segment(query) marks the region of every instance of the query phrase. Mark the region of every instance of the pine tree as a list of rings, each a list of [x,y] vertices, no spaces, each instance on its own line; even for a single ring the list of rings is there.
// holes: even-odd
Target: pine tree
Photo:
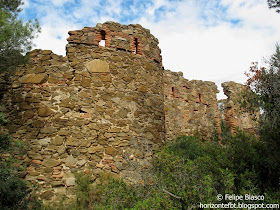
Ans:
[[[280,13],[280,0],[267,0],[269,8],[274,9],[276,9],[276,12]]]
[[[23,54],[30,50],[32,46],[32,39],[34,39],[36,35],[40,30],[39,24],[37,20],[33,21],[29,20],[26,23],[21,19],[18,16],[22,9],[19,7],[23,4],[21,0],[0,0],[0,72],[1,72],[13,69],[18,65],[24,62],[25,58]]]

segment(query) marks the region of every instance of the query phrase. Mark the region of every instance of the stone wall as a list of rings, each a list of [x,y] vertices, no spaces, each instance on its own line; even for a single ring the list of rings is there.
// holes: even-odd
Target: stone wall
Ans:
[[[250,90],[244,85],[231,81],[229,82],[222,83],[222,85],[224,93],[228,98],[222,101],[221,104],[221,118],[223,119],[230,129],[232,133],[236,133],[237,129],[239,129],[253,133],[256,133],[258,125],[257,120],[259,117],[259,110],[253,109],[249,111],[244,109],[241,105],[242,98],[245,92]]]
[[[181,135],[194,135],[199,134],[206,139],[211,139],[211,138],[215,132],[220,133],[220,119],[217,104],[216,93],[218,93],[217,86],[212,82],[207,82],[199,80],[192,80],[190,81],[184,78],[182,72],[178,73],[169,71],[164,71],[164,93],[165,99],[164,103],[166,127],[166,131],[167,139],[172,139]]]
[[[49,50],[35,50],[29,53],[30,60],[27,65],[19,67],[9,81],[3,79],[1,87],[8,87],[2,95],[1,103],[5,108],[4,112],[8,114],[9,122],[8,128],[13,137],[20,139],[30,146],[25,161],[28,165],[26,179],[40,186],[42,190],[41,194],[42,200],[55,199],[65,193],[71,196],[75,182],[74,171],[79,170],[86,171],[91,168],[95,177],[103,171],[113,176],[119,176],[137,180],[137,174],[134,170],[129,168],[129,162],[137,162],[145,166],[159,144],[165,141],[164,100],[162,88],[163,84],[163,74],[160,55],[151,59],[157,44],[156,39],[140,26],[131,26],[134,36],[141,37],[147,33],[147,44],[144,38],[139,39],[144,48],[140,48],[140,54],[118,49],[116,40],[112,37],[110,47],[103,47],[93,44],[72,42],[66,46],[67,53],[66,57],[56,55]],[[120,29],[127,27],[112,23],[110,27],[106,23],[104,27]],[[69,32],[72,40],[73,32]],[[111,37],[115,34],[113,30]]]
[[[25,142],[30,147],[24,161],[28,165],[25,179],[40,186],[40,195],[43,200],[59,199],[64,193],[69,197],[74,195],[75,180],[74,171],[80,171],[93,174],[91,178],[95,179],[102,173],[117,177],[122,177],[130,182],[142,180],[134,165],[140,166],[140,170],[147,168],[155,150],[166,141],[181,135],[193,135],[200,134],[203,138],[208,139],[215,133],[220,133],[220,119],[216,100],[217,86],[212,82],[205,82],[197,80],[190,81],[184,78],[182,74],[163,69],[158,40],[147,30],[138,25],[131,25],[127,26],[111,22],[107,22],[93,27],[86,27],[82,30],[70,31],[65,57],[56,55],[51,50],[35,50],[29,53],[30,61],[25,65],[19,66],[12,75],[2,75],[0,82],[0,95],[2,111],[6,113],[9,120],[7,127],[12,136]],[[244,121],[236,124],[230,122],[234,117],[229,117],[233,109],[228,109],[224,115],[230,125],[245,126]],[[233,92],[231,86],[226,86],[229,93],[229,100],[233,100]],[[100,40],[105,40],[105,47],[100,46]]]
[[[132,25],[122,25],[118,23],[108,22],[103,23],[105,24],[99,24],[95,27],[85,27],[81,30],[71,31],[69,33],[70,37],[67,39],[69,43],[79,44],[94,45],[98,46],[101,40],[105,40],[105,47],[110,48],[114,48],[118,50],[130,52],[137,54],[142,55],[161,64],[162,63],[161,52],[160,48],[158,46],[158,40],[152,35],[151,35],[149,30],[143,28],[140,24]]]

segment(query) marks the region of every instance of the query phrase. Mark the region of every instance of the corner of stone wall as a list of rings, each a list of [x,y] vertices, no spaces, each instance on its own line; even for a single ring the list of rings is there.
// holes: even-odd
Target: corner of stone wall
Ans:
[[[228,82],[227,82],[222,83],[222,85],[224,93],[227,97],[228,98],[221,101],[220,100],[221,106],[221,117],[230,129],[232,133],[236,133],[237,129],[239,129],[253,133],[257,133],[257,129],[256,131],[258,125],[257,120],[259,116],[259,110],[251,110],[249,111],[243,108],[241,104],[242,99],[247,91],[251,91],[244,85],[231,81]]]
[[[165,134],[163,82],[163,75],[160,52],[157,41],[149,32],[138,25],[128,26],[108,22],[97,28],[86,27],[81,30],[70,32],[69,42],[66,47],[67,53],[65,57],[56,55],[51,50],[34,50],[29,53],[30,61],[25,65],[19,66],[13,75],[8,76],[9,80],[4,78],[0,81],[1,103],[9,119],[8,130],[13,137],[20,139],[30,146],[24,161],[27,165],[27,171],[25,179],[39,186],[41,190],[39,194],[41,199],[45,201],[58,200],[64,193],[70,198],[75,195],[75,181],[74,171],[91,174],[94,181],[102,173],[115,177],[122,177],[131,182],[138,182],[142,177],[138,175],[143,168],[147,168],[155,150],[165,141]],[[139,49],[142,54],[133,53],[130,48],[134,37],[139,37],[145,41],[141,49],[141,39]],[[104,47],[96,45],[101,29],[105,31],[111,40]]]

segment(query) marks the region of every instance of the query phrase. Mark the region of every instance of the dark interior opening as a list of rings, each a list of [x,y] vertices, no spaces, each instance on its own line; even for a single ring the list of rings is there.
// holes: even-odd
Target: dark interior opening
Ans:
[[[82,113],[86,113],[88,112],[81,110],[83,109],[79,109],[79,112]]]
[[[101,35],[101,42],[100,40],[99,45],[105,47],[106,33],[103,29],[100,33]]]
[[[137,38],[135,38],[134,41],[134,47],[135,47],[133,52],[135,53],[133,54],[138,54],[139,52],[139,51],[138,47],[139,43]]]
[[[173,86],[171,89],[171,96],[174,97],[175,97],[175,88]]]
[[[201,102],[201,94],[200,93],[198,94],[199,98],[199,102]]]
[[[100,39],[105,40],[106,33],[103,29],[101,32],[101,36],[102,38]]]

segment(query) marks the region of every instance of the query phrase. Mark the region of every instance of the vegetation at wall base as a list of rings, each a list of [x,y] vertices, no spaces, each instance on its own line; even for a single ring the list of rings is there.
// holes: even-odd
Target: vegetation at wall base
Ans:
[[[34,195],[34,188],[28,187],[28,183],[24,181],[21,177],[25,175],[25,166],[22,160],[21,160],[26,150],[26,145],[19,141],[14,140],[8,135],[4,134],[0,134],[0,196],[0,209],[7,210],[12,210],[25,209],[29,208],[33,209],[37,209],[41,208],[41,204]]]

